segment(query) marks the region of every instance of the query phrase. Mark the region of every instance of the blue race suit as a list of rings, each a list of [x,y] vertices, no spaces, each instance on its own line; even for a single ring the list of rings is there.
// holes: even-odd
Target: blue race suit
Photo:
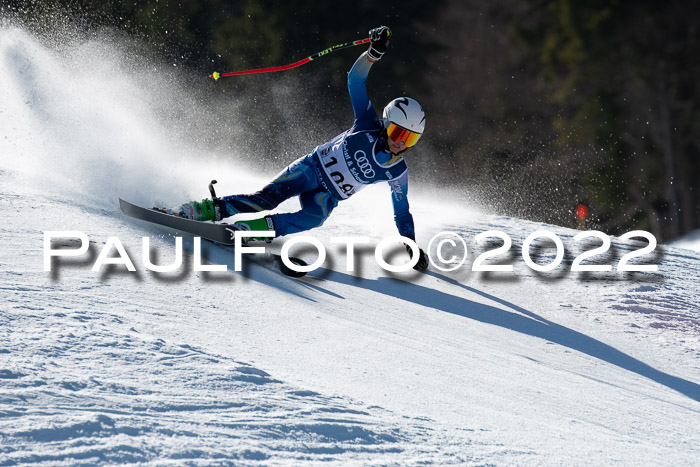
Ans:
[[[271,210],[287,199],[296,196],[300,196],[301,210],[293,213],[271,215],[277,236],[304,231],[322,225],[339,201],[346,199],[370,184],[387,181],[391,188],[395,222],[401,235],[415,241],[414,224],[407,199],[408,179],[406,163],[402,157],[391,155],[384,134],[384,127],[367,95],[366,80],[372,64],[363,52],[348,73],[348,88],[355,117],[352,127],[329,141],[316,147],[311,154],[301,157],[286,168],[270,183],[257,192],[249,195],[237,195],[221,198],[220,203],[225,217],[241,212],[255,212]]]

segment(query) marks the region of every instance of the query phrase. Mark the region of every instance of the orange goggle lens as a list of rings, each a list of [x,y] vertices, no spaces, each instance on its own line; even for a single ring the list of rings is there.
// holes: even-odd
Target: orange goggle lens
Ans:
[[[396,142],[403,141],[406,145],[406,147],[411,147],[416,144],[421,135],[420,133],[416,133],[405,129],[395,124],[391,123],[387,130],[387,134],[390,139]]]

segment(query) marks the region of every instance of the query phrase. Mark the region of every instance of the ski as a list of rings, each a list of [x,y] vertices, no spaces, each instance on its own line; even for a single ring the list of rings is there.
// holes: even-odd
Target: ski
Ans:
[[[123,213],[131,217],[167,227],[205,239],[222,245],[233,246],[236,228],[231,224],[196,221],[163,212],[154,208],[148,209],[119,198],[120,208]],[[283,263],[280,255],[273,253],[267,253],[277,260],[278,267],[282,273],[288,276],[297,278],[306,275],[306,273],[292,270]],[[298,265],[305,266],[306,262],[299,258],[289,257],[290,261]]]
[[[131,217],[172,228],[184,232],[207,239],[214,242],[226,245],[234,245],[234,234],[236,229],[230,224],[197,221],[159,211],[154,208],[149,209],[134,204],[120,198],[120,207],[123,213]]]

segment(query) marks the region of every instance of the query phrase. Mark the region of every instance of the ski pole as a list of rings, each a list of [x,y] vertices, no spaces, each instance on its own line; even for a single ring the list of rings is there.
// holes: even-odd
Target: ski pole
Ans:
[[[233,72],[223,73],[215,72],[208,76],[216,80],[222,77],[241,75],[248,74],[263,73],[288,70],[305,64],[313,60],[343,48],[355,46],[370,42],[370,38],[369,38],[338,44],[325,49],[324,50],[296,62],[288,65],[264,68]]]

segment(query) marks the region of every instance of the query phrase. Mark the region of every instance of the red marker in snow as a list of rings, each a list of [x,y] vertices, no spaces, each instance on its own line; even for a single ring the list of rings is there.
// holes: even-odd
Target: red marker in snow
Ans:
[[[582,230],[586,230],[586,221],[589,215],[589,208],[585,202],[579,202],[575,209],[575,213],[577,225],[577,229]]]

